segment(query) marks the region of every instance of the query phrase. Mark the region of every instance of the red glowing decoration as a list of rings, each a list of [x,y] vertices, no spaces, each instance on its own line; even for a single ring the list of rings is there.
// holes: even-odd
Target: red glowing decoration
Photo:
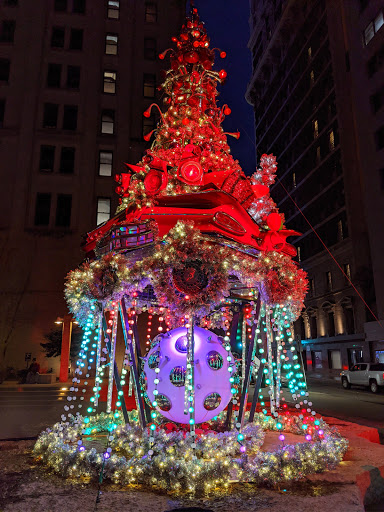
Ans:
[[[221,70],[219,73],[219,77],[222,79],[225,79],[227,76],[227,72],[225,70]]]
[[[231,114],[231,109],[228,107],[227,106],[224,110],[224,114],[227,116]]]
[[[268,215],[267,220],[267,224],[268,226],[271,231],[277,231],[281,229],[282,225],[282,219],[280,214],[278,213],[272,213]]]
[[[220,53],[220,57],[224,59],[226,57],[226,53],[227,52],[223,51],[221,52]]]
[[[191,63],[193,64],[199,61],[199,57],[197,53],[198,52],[189,52],[184,55],[184,59],[187,63]]]
[[[252,186],[253,191],[257,199],[263,197],[269,193],[269,187],[259,184],[257,184]]]
[[[178,178],[182,181],[189,184],[194,185],[200,185],[202,180],[203,175],[203,171],[201,165],[197,162],[192,160],[185,162],[179,167],[178,172]]]
[[[165,188],[167,184],[167,176],[165,173],[155,169],[151,169],[144,179],[144,184],[145,190],[148,194],[152,195],[156,194]]]

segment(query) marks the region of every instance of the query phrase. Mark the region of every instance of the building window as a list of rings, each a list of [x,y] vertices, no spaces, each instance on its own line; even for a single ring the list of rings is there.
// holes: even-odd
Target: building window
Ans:
[[[55,0],[54,5],[54,10],[60,12],[66,12],[67,10],[67,0]]]
[[[308,57],[309,62],[312,58],[312,48],[310,47],[308,47],[307,51]]]
[[[380,110],[384,103],[384,87],[381,87],[375,94],[371,95],[370,100],[373,112],[374,113],[376,113]]]
[[[44,105],[43,122],[43,127],[46,128],[56,128],[57,126],[58,114],[58,106],[57,104],[45,103]]]
[[[119,0],[108,0],[107,15],[108,18],[113,19],[119,19],[119,12],[120,4]]]
[[[72,174],[74,173],[75,161],[75,148],[71,147],[62,147],[61,151],[60,164],[60,172],[64,174]]]
[[[58,227],[70,227],[71,217],[72,195],[66,194],[59,194],[57,197],[56,215],[55,224]]]
[[[40,148],[40,157],[39,170],[42,172],[53,172],[54,168],[54,166],[55,146],[47,145],[42,145]]]
[[[312,297],[315,295],[315,291],[314,280],[313,278],[308,280],[308,294],[311,298]]]
[[[62,68],[61,64],[56,64],[50,63],[49,65],[48,63],[47,80],[47,87],[54,88],[60,88],[61,84],[61,74]]]
[[[34,224],[37,226],[48,226],[50,218],[51,198],[51,194],[47,193],[38,193],[36,197],[35,213]]]
[[[311,339],[316,339],[318,335],[317,332],[317,320],[316,316],[311,316],[309,320],[310,326]]]
[[[344,230],[343,221],[340,219],[339,218],[337,225],[338,236],[337,237],[338,241],[340,241],[344,240]]]
[[[142,132],[143,137],[149,136],[150,132],[151,132],[156,128],[156,124],[157,124],[155,119],[152,115],[152,117],[148,118],[143,117],[143,121]]]
[[[318,121],[317,119],[312,121],[313,131],[313,136],[315,140],[318,137],[319,133],[319,128]]]
[[[364,31],[363,35],[363,39],[364,45],[368,45],[369,43],[384,24],[384,22],[383,11],[380,11],[374,20],[371,21],[368,25]]]
[[[343,265],[345,285],[350,285],[351,279],[351,270],[350,265],[351,264],[347,263]]]
[[[156,39],[152,38],[145,38],[144,41],[144,58],[148,60],[156,60],[157,52],[157,44]]]
[[[380,150],[384,148],[384,126],[382,126],[375,132],[376,146],[377,150]]]
[[[332,130],[330,130],[328,135],[329,143],[329,150],[332,151],[335,149],[335,140],[334,131]]]
[[[64,47],[65,33],[65,29],[61,27],[53,27],[52,29],[51,42],[51,47],[59,48],[63,48]]]
[[[114,118],[115,114],[114,111],[110,110],[104,110],[102,111],[101,122],[101,133],[104,134],[114,134]]]
[[[77,128],[77,122],[78,108],[77,106],[69,105],[64,105],[63,124],[63,129],[68,130],[76,130]]]
[[[2,23],[0,37],[0,41],[3,42],[13,42],[14,40],[14,36],[15,28],[16,24],[14,20],[4,20]]]
[[[98,172],[99,176],[111,176],[112,174],[113,156],[113,151],[101,150],[99,153],[99,165]]]
[[[315,75],[314,70],[311,70],[310,73],[310,86],[312,87],[314,85],[315,81]]]
[[[297,257],[299,262],[303,261],[301,259],[301,248],[299,245],[297,248]]]
[[[80,83],[80,67],[78,66],[68,66],[67,71],[67,79],[66,84],[67,88],[74,89],[79,89]]]
[[[103,84],[103,92],[109,94],[115,94],[116,90],[116,72],[112,71],[104,71]]]
[[[296,174],[297,173],[293,172],[292,177],[292,182],[293,188],[296,188],[297,185],[296,180]]]
[[[112,55],[117,55],[118,53],[118,35],[114,34],[106,34],[105,50],[105,54]]]
[[[323,368],[322,359],[322,352],[320,351],[312,351],[311,356],[312,354],[312,365],[314,369],[321,369]]]
[[[0,99],[0,127],[2,127],[4,123],[5,109],[5,99]]]
[[[145,5],[145,22],[150,23],[156,23],[157,21],[157,6],[155,3],[151,2],[146,2]]]
[[[341,351],[339,350],[328,350],[328,356],[329,368],[332,369],[340,369],[342,368],[341,359]]]
[[[69,49],[74,50],[82,50],[83,42],[83,30],[81,29],[71,29],[70,38]]]
[[[2,58],[0,58],[0,82],[2,81],[7,82],[9,81],[10,67],[10,60]]]
[[[86,0],[73,0],[73,5],[72,12],[74,13],[81,14],[85,14],[86,8]]]
[[[15,7],[18,5],[18,0],[5,0],[5,4],[6,6]]]
[[[327,271],[326,274],[326,291],[330,292],[333,289],[332,284],[332,273],[329,271]]]
[[[156,87],[156,75],[152,74],[144,74],[143,87],[143,93],[144,97],[149,98],[153,98],[155,97]]]
[[[98,225],[105,222],[110,219],[111,209],[111,198],[100,197],[98,198],[97,199],[97,222],[96,220],[97,225]]]
[[[321,161],[321,148],[319,145],[316,149],[316,164],[319,165]]]

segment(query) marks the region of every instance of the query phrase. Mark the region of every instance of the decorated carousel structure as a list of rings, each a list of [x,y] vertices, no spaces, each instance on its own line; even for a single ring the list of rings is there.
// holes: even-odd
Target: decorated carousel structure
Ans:
[[[171,66],[162,85],[165,113],[154,103],[143,114],[148,118],[155,108],[159,119],[156,129],[144,138],[155,136],[151,147],[137,165],[126,164],[126,172],[117,176],[120,204],[115,216],[86,235],[83,247],[86,254],[86,262],[68,275],[65,293],[71,311],[85,332],[70,395],[60,422],[41,434],[35,446],[35,456],[63,476],[91,478],[101,474],[115,483],[147,485],[180,492],[215,489],[236,481],[276,484],[334,467],[342,459],[347,444],[316,415],[308,396],[300,355],[296,350],[292,324],[302,309],[307,283],[305,274],[292,259],[297,251],[286,239],[298,233],[285,229],[284,218],[269,195],[269,187],[274,183],[277,166],[274,155],[262,155],[259,169],[247,178],[230,152],[225,135],[239,137],[239,133],[225,133],[221,125],[232,110],[216,105],[217,85],[225,81],[226,71],[213,71],[215,50],[225,59],[225,52],[210,48],[210,41],[194,7],[179,36],[172,39],[176,47],[159,55],[163,60],[169,52]],[[140,343],[138,319],[143,312],[158,323],[157,334]],[[260,450],[267,430],[278,431],[280,445],[273,453]],[[124,356],[120,365],[117,360],[118,328],[124,337]],[[281,388],[282,375],[286,378],[293,406],[289,408]],[[290,445],[285,442],[286,431],[302,435],[302,442]],[[100,452],[90,441],[99,434],[106,444]],[[251,380],[256,384],[251,403],[247,403]],[[128,392],[134,394],[135,408],[127,407]],[[267,386],[268,398],[263,397],[262,383]],[[107,390],[105,399],[100,395],[104,385]],[[92,390],[88,406],[84,397]]]

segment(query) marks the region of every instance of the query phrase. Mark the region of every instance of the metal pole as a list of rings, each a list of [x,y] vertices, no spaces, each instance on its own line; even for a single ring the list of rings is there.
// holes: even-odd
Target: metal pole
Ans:
[[[252,336],[250,344],[248,350],[246,367],[245,372],[245,378],[243,384],[242,392],[240,402],[239,412],[238,419],[238,423],[240,423],[242,429],[244,419],[244,415],[246,406],[246,402],[248,394],[248,388],[250,379],[251,369],[251,365],[253,357],[253,352],[255,341],[256,328],[258,323],[260,313],[261,303],[261,298],[259,293],[256,306],[256,310],[255,315],[256,323],[254,323],[252,330]]]
[[[132,338],[128,334],[129,327],[129,323],[124,298],[120,302],[119,307],[120,311],[120,315],[122,324],[124,337],[126,347],[128,348],[130,353],[132,365],[131,370],[129,370],[133,372],[134,384],[135,391],[138,409],[138,415],[141,426],[145,429],[146,423],[146,418],[144,412],[143,402],[140,393],[139,375],[138,377],[136,360],[134,351]]]
[[[107,332],[108,326],[104,315],[103,317],[103,325],[104,335],[107,340],[107,348],[109,352],[110,355],[111,353],[111,346],[112,348],[110,337]],[[117,365],[115,360],[114,365],[114,375],[115,383],[117,391],[122,391],[122,389],[120,381],[120,377]],[[121,400],[122,406],[122,410],[125,422],[125,423],[129,424],[129,419],[124,397],[122,394],[123,399]]]

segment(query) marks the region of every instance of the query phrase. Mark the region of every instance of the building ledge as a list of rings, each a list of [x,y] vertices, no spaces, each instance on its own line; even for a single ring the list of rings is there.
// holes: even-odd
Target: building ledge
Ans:
[[[341,343],[353,341],[365,341],[365,333],[359,333],[357,334],[353,334],[349,335],[345,334],[340,334],[335,336],[329,337],[326,336],[313,339],[300,340],[303,346],[311,344],[334,343],[336,342]]]

